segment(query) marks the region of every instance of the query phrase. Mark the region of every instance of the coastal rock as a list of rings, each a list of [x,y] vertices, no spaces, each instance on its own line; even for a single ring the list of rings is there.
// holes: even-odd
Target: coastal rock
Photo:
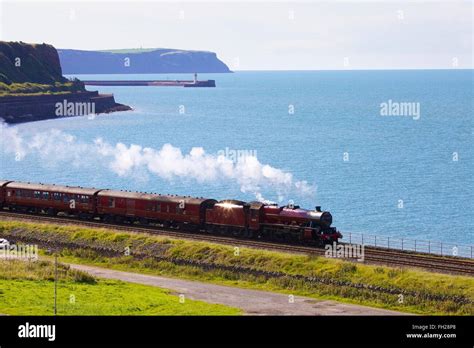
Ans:
[[[0,81],[7,84],[14,83],[23,83],[28,82],[42,84],[53,84],[57,82],[63,83],[68,80],[62,76],[61,67],[58,54],[56,50],[53,46],[46,44],[28,44],[21,42],[10,42],[0,41]]]
[[[53,46],[45,44],[28,44],[21,42],[6,42],[0,41],[0,118],[9,123],[27,122],[60,117],[77,116],[131,110],[128,106],[116,103],[113,94],[100,94],[96,91],[86,91],[84,83],[76,79],[70,81],[63,76],[58,53]],[[66,105],[65,109],[62,105]]]

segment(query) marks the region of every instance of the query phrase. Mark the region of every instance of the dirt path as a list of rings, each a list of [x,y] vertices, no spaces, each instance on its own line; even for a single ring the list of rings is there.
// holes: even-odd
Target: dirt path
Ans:
[[[326,300],[318,300],[306,297],[294,296],[292,304],[288,295],[277,293],[211,284],[202,282],[170,278],[119,271],[103,268],[83,265],[71,264],[72,268],[84,271],[98,277],[154,286],[171,290],[177,294],[182,294],[187,298],[212,303],[222,304],[243,309],[246,314],[261,315],[403,315],[404,313],[381,309]]]

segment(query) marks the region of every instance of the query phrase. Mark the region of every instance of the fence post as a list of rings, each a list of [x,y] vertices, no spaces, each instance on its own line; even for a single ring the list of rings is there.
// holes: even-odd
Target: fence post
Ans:
[[[390,237],[388,237],[388,239],[387,248],[390,249]]]
[[[349,234],[350,244],[353,244],[351,243],[352,239],[351,236],[352,238],[352,234],[350,231]]]
[[[430,239],[428,242],[428,253],[431,253],[430,243]]]
[[[404,250],[403,247],[403,237],[401,240],[401,246],[402,252]]]
[[[377,237],[375,234],[375,247],[377,247]]]
[[[441,241],[441,255],[443,255],[443,244]]]
[[[417,240],[416,239],[414,240],[415,246],[415,251],[416,253]]]

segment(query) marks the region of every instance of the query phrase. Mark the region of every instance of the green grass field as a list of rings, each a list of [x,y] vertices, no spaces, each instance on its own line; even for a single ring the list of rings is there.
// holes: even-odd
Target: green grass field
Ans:
[[[309,296],[320,299],[328,299],[414,313],[436,315],[474,315],[474,277],[439,274],[415,269],[408,269],[360,264],[327,258],[261,250],[242,248],[236,254],[233,246],[176,239],[137,233],[127,233],[105,229],[91,229],[83,227],[6,221],[0,221],[0,237],[8,238],[12,236],[39,243],[54,241],[62,245],[61,260],[67,262],[82,263],[128,271],[198,280],[220,284]],[[311,283],[304,280],[291,279],[296,275],[323,278],[335,282],[369,285],[374,288],[380,287],[388,289],[393,289],[394,293],[385,293],[355,287],[331,284]],[[231,269],[235,267],[269,272],[284,272],[288,277],[269,277],[254,275]],[[200,262],[214,267],[207,269],[194,265],[175,264],[176,259]],[[104,250],[115,251],[117,255],[111,257],[103,255]],[[128,248],[130,256],[119,254]],[[413,292],[417,295],[399,295],[403,292]],[[435,301],[430,296],[438,296]],[[455,298],[462,298],[461,303]]]
[[[184,299],[184,303],[180,303],[178,295],[172,295],[166,290],[154,287],[112,280],[97,279],[83,272],[71,269],[66,265],[61,264],[58,268],[59,280],[57,286],[57,315],[209,315],[239,315],[241,310],[225,306]],[[53,315],[54,301],[54,266],[51,262],[43,261],[26,261],[0,260],[0,313],[11,315]]]

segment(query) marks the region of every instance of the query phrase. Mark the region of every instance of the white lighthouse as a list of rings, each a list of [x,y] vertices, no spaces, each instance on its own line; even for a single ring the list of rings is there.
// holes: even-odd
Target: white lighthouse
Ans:
[[[194,84],[198,83],[197,82],[197,73],[194,73]]]

